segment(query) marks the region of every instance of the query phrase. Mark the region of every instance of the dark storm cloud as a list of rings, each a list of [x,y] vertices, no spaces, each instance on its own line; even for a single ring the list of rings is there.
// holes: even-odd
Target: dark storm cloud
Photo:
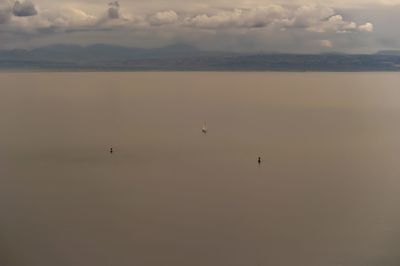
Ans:
[[[119,10],[120,6],[118,1],[114,1],[109,3],[108,13],[108,17],[111,19],[118,19],[120,18],[120,14]]]
[[[34,4],[34,3],[28,0],[24,0],[26,1],[16,1],[13,7],[13,12],[14,16],[20,17],[24,17],[33,16],[37,15],[38,13]]]

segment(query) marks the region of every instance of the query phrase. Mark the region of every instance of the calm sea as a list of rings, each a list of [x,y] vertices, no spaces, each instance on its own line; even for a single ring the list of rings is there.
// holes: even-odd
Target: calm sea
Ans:
[[[164,73],[150,72],[146,73],[1,73],[0,81],[0,266],[315,266],[400,266],[400,73]],[[205,136],[201,131],[204,121],[209,128]]]

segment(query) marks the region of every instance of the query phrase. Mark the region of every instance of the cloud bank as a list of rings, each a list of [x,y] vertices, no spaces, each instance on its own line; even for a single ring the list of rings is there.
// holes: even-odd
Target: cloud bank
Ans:
[[[380,37],[375,24],[379,16],[361,15],[371,13],[372,7],[389,8],[399,8],[391,2],[382,2],[357,0],[351,5],[334,1],[323,4],[311,1],[235,1],[216,0],[212,2],[207,0],[199,2],[190,0],[186,1],[171,0],[167,9],[165,2],[154,0],[153,4],[139,0],[135,3],[122,1],[102,2],[88,0],[79,2],[62,0],[57,3],[45,0],[16,0],[0,0],[0,38],[4,40],[0,47],[24,46],[22,39],[30,39],[33,46],[69,42],[81,44],[108,42],[130,46],[145,46],[164,45],[176,42],[185,42],[207,49],[253,50],[303,52],[319,52],[327,49],[353,52],[376,49]]]

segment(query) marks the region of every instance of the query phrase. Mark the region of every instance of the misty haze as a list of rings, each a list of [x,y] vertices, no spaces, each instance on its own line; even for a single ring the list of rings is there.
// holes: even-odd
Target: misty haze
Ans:
[[[400,48],[400,0],[150,0],[69,1],[65,0],[0,0],[0,266],[400,266]]]

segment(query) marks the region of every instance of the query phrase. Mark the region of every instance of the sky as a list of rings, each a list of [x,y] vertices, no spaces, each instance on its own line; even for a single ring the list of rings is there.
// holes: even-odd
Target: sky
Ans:
[[[192,45],[203,50],[235,51],[240,52],[275,52],[308,53],[333,52],[366,53],[390,49],[400,49],[400,0],[339,0],[335,1],[297,0],[143,0],[126,0],[110,1],[88,0],[78,1],[74,0],[0,0],[0,49],[27,49],[56,44],[72,44],[87,45],[99,43],[148,48],[159,47],[180,43]]]

